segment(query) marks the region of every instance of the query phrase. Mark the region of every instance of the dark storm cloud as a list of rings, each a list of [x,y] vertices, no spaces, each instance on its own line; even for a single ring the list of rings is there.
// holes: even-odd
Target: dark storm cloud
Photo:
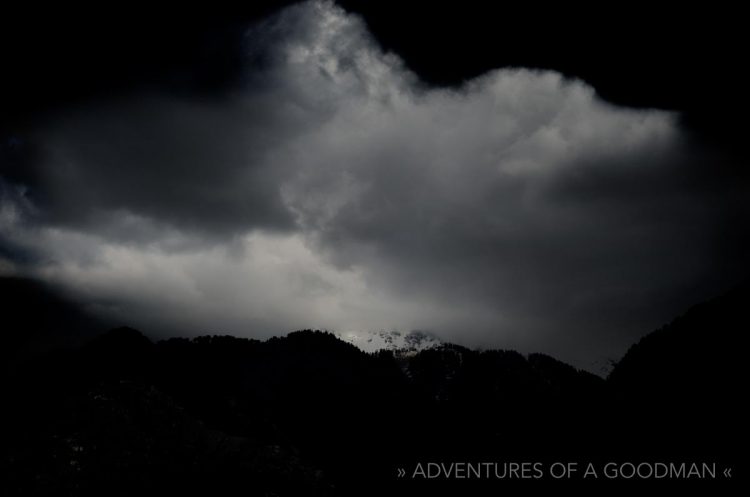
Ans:
[[[161,96],[132,98],[114,103],[105,103],[55,121],[38,135],[43,159],[36,164],[45,169],[35,175],[40,179],[30,187],[51,223],[69,225],[109,224],[109,213],[124,211],[190,230],[225,234],[250,226],[276,228],[289,227],[289,217],[278,200],[275,185],[279,182],[275,170],[258,165],[277,133],[272,124],[253,119],[251,106],[231,106],[230,102],[191,102]]]
[[[28,185],[31,206],[5,195],[0,227],[0,235],[41,256],[34,272],[86,296],[104,295],[114,314],[193,333],[219,329],[234,333],[276,333],[311,325],[349,331],[389,328],[430,330],[459,343],[544,351],[585,366],[595,359],[619,356],[634,339],[747,271],[737,247],[729,254],[726,242],[748,221],[743,199],[746,185],[706,184],[700,173],[719,156],[688,145],[675,113],[625,109],[602,102],[588,85],[553,72],[511,69],[490,72],[455,89],[431,89],[420,83],[398,58],[379,49],[359,20],[325,1],[297,5],[251,29],[246,35],[248,72],[241,91],[207,102],[157,95],[101,103],[57,117],[32,135],[41,144]]]

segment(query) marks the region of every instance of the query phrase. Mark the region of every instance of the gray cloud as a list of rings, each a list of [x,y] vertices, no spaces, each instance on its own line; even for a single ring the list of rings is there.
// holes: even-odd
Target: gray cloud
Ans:
[[[279,201],[275,186],[279,180],[274,169],[262,169],[260,159],[269,147],[260,141],[265,133],[275,134],[252,117],[252,107],[232,106],[230,102],[190,102],[163,96],[140,96],[113,103],[106,103],[59,118],[38,133],[43,144],[44,171],[38,184],[38,193],[52,223],[79,226],[108,224],[112,213],[124,211],[176,226],[184,230],[226,235],[248,226],[271,228],[289,227],[290,219]]]
[[[43,153],[29,182],[33,207],[5,193],[0,236],[39,256],[28,270],[67,287],[83,298],[100,300],[102,312],[176,332],[276,333],[314,325],[345,331],[390,328],[431,330],[444,338],[467,344],[544,351],[585,366],[604,357],[618,357],[632,341],[689,304],[732,280],[722,241],[745,221],[724,222],[742,189],[704,188],[696,171],[713,157],[690,149],[672,113],[618,108],[600,101],[589,86],[554,73],[511,68],[495,71],[455,89],[427,89],[392,55],[380,51],[360,20],[323,1],[293,6],[247,33],[248,72],[244,90],[215,101],[197,102],[157,94],[101,103],[59,116],[35,132]]]

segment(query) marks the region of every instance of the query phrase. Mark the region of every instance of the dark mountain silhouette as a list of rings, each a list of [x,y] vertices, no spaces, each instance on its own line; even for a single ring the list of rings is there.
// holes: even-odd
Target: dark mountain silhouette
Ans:
[[[684,315],[658,330],[644,337],[630,349],[614,368],[608,379],[617,389],[631,394],[637,391],[640,395],[647,394],[658,397],[668,396],[670,401],[690,397],[697,391],[702,391],[706,394],[721,393],[725,384],[730,385],[733,374],[738,371],[737,364],[741,361],[746,335],[750,327],[750,314],[747,307],[750,302],[750,287],[746,286],[735,289],[722,297],[694,306]]]
[[[750,299],[750,288],[746,284],[721,297],[692,307],[687,313],[660,329],[644,337],[630,349],[614,368],[608,378],[609,393],[616,408],[629,417],[641,421],[632,425],[632,430],[657,431],[661,446],[669,446],[674,453],[700,450],[717,454],[738,453],[743,445],[747,412],[745,397],[739,393],[747,391],[746,374],[744,365],[746,334],[750,328],[750,315],[747,310]],[[633,436],[630,430],[623,430],[623,437]]]
[[[0,276],[0,302],[2,306],[2,321],[0,363],[5,367],[10,367],[35,355],[43,354],[56,347],[65,347],[78,346],[107,329],[107,325],[83,310],[78,304],[63,297],[53,288],[46,284],[36,280],[25,278]]]
[[[398,479],[397,469],[423,461],[534,461],[707,460],[737,466],[745,417],[740,337],[749,327],[743,308],[750,301],[746,287],[699,306],[634,345],[606,380],[574,368],[548,356],[499,350],[475,351],[448,343],[415,352],[384,351],[370,355],[326,332],[306,330],[263,341],[223,336],[170,339],[154,343],[132,328],[117,328],[75,349],[58,349],[28,360],[4,376],[5,403],[2,458],[3,495],[419,495],[466,495],[481,491],[537,490],[566,483],[545,481],[421,481]],[[688,481],[692,488],[712,484],[724,489],[729,481]],[[616,481],[618,488],[636,483]]]

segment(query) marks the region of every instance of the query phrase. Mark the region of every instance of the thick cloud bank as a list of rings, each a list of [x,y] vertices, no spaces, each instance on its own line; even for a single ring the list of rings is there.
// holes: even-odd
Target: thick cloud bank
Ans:
[[[247,32],[247,73],[243,91],[210,101],[142,94],[114,101],[102,101],[58,115],[36,131],[37,155],[3,181],[0,227],[4,271],[27,272],[58,283],[125,321],[171,333],[222,332],[260,337],[305,326],[338,330],[423,329],[464,344],[544,351],[587,367],[597,360],[618,357],[633,340],[689,303],[690,287],[723,280],[726,261],[719,241],[730,228],[724,221],[726,195],[708,192],[691,179],[698,159],[685,143],[672,113],[618,108],[600,101],[589,86],[554,73],[517,69],[498,70],[455,89],[427,89],[392,55],[381,52],[360,20],[327,2],[312,2],[291,7]]]

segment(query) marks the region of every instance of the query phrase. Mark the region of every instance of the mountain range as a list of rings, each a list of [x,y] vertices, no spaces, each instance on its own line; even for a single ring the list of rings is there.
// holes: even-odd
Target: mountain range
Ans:
[[[405,353],[403,349],[365,352],[331,333],[306,329],[264,341],[226,336],[208,336],[152,341],[137,330],[121,327],[94,337],[95,324],[47,289],[25,280],[3,280],[4,315],[13,317],[5,331],[3,436],[2,463],[4,495],[236,495],[238,491],[254,495],[316,495],[449,494],[477,490],[494,492],[546,482],[474,481],[406,481],[399,471],[425,461],[553,461],[708,460],[730,467],[739,464],[746,417],[742,337],[748,329],[749,288],[741,287],[696,307],[635,343],[605,379],[541,354],[524,355],[508,350],[477,351],[449,343],[437,343]],[[51,343],[35,353],[27,352],[56,330],[72,344]],[[686,482],[692,485],[730,485],[728,481]]]

